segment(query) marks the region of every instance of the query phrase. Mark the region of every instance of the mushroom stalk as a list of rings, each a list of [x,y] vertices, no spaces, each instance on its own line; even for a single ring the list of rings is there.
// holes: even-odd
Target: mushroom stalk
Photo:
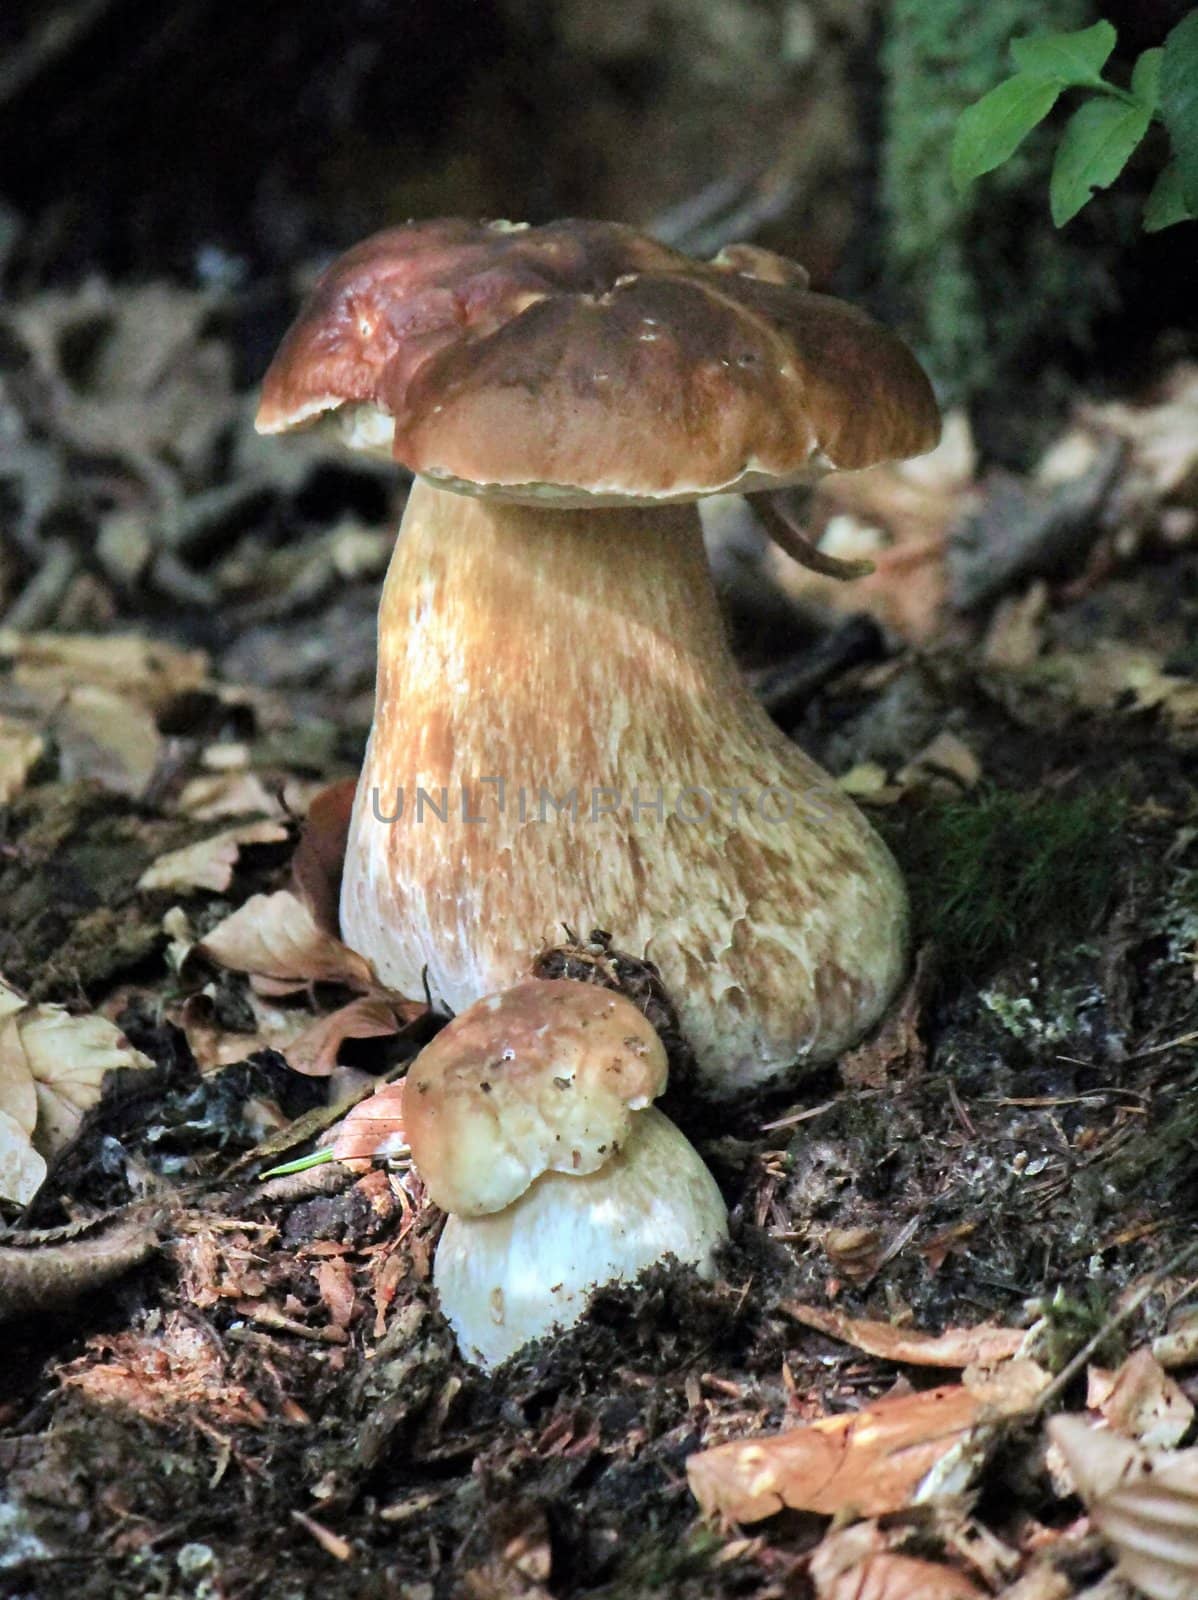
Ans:
[[[422,992],[455,1011],[519,978],[539,949],[560,940],[562,926],[601,927],[662,970],[710,1093],[726,1094],[774,1079],[800,1063],[828,1059],[856,1040],[878,1018],[901,978],[906,952],[906,903],[900,876],[886,848],[831,780],[772,724],[745,687],[727,648],[693,503],[575,511],[456,494],[416,479],[381,599],[375,720],[350,827],[340,911],[344,936],[401,992]]]

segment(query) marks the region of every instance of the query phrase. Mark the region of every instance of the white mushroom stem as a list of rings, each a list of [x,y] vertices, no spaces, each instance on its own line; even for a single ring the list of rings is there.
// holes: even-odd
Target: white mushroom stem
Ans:
[[[883,844],[829,778],[777,729],[750,696],[727,649],[694,504],[590,510],[531,507],[451,493],[416,481],[381,599],[375,720],[351,824],[340,907],[344,937],[400,992],[430,994],[454,1011],[516,980],[537,950],[560,941],[562,925],[610,930],[616,945],[657,963],[712,1093],[725,1094],[778,1078],[799,1064],[828,1059],[856,1040],[880,1015],[901,979],[906,957],[906,901],[898,870]]]
[[[449,1216],[436,1252],[433,1279],[443,1311],[466,1358],[488,1368],[499,1364],[531,1341],[578,1322],[594,1290],[606,1284],[633,1281],[649,1266],[668,1257],[694,1266],[701,1277],[713,1278],[716,1249],[727,1237],[727,1214],[717,1185],[698,1154],[672,1122],[653,1107],[636,1114],[627,1145],[598,1172],[582,1178],[546,1172],[506,1211],[478,1217]]]

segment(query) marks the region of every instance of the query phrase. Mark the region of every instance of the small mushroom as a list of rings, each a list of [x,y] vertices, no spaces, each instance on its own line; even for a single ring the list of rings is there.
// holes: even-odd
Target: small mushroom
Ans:
[[[568,980],[529,980],[480,1001],[452,1021],[416,1059],[405,1083],[405,1123],[412,1157],[431,1198],[450,1214],[436,1252],[433,1281],[463,1354],[485,1367],[497,1365],[531,1341],[579,1320],[593,1291],[604,1284],[634,1280],[646,1267],[671,1255],[711,1278],[716,1249],[727,1236],[726,1210],[714,1180],[686,1137],[650,1102],[665,1089],[668,1068],[661,1040],[633,1004],[612,991]]]
[[[325,272],[264,379],[257,428],[281,433],[333,415],[351,446],[391,455],[417,473],[382,597],[375,717],[348,837],[340,906],[343,935],[391,986],[458,1010],[514,981],[563,924],[609,929],[620,946],[656,963],[674,999],[706,1089],[717,1097],[782,1079],[845,1050],[877,1020],[901,982],[907,958],[907,900],[895,862],[848,797],[773,724],[746,689],[726,645],[694,502],[712,493],[764,491],[927,451],[938,440],[939,416],[927,378],[901,340],[849,305],[809,290],[800,268],[765,250],[735,245],[703,264],[616,223],[566,222],[538,228],[447,220],[412,224],[369,238]]]

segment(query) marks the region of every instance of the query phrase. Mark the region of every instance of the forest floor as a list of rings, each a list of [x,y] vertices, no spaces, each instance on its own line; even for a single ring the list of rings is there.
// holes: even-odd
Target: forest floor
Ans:
[[[874,553],[877,575],[839,590],[763,550],[734,506],[713,527],[713,555],[733,632],[766,705],[865,807],[908,873],[921,955],[911,985],[875,1038],[795,1089],[688,1122],[731,1207],[732,1238],[714,1286],[672,1266],[597,1298],[583,1325],[484,1375],[458,1357],[428,1281],[440,1219],[402,1165],[259,1176],[311,1148],[379,1076],[400,1072],[438,1020],[312,955],[311,877],[292,857],[312,800],[355,773],[370,720],[374,606],[401,495],[386,469],[346,465],[313,436],[292,447],[252,436],[249,378],[260,367],[262,306],[156,287],[121,293],[96,284],[3,313],[6,542],[0,555],[0,1175],[10,1202],[0,1247],[0,1592],[29,1597],[642,1596],[912,1600],[975,1594],[1046,1600],[1127,1594],[1102,1535],[1104,1489],[1048,1449],[1046,1414],[1086,1415],[1157,1471],[1193,1471],[1198,1364],[1198,1151],[1198,375],[1177,369],[1129,406],[1086,406],[1035,475],[977,474],[960,418],[931,462],[828,489],[807,512],[839,554]],[[735,1456],[737,1441],[800,1428],[826,1452]],[[198,946],[251,900],[223,965]],[[881,1453],[850,1420],[908,1430]]]

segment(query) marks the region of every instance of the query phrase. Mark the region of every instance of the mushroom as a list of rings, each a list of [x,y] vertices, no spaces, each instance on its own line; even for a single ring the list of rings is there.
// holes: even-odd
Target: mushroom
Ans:
[[[462,1353],[484,1366],[495,1366],[529,1342],[580,1319],[594,1288],[635,1279],[646,1267],[671,1255],[711,1278],[716,1248],[727,1236],[726,1212],[719,1190],[699,1156],[675,1125],[651,1104],[666,1086],[667,1064],[661,1040],[637,1008],[620,994],[574,980],[530,980],[483,999],[452,1021],[417,1057],[405,1082],[405,1127],[412,1158],[431,1199],[449,1214],[435,1255],[433,1281]]]
[[[390,985],[457,1010],[513,981],[563,924],[610,929],[621,946],[654,961],[672,993],[708,1093],[726,1096],[836,1056],[875,1023],[900,983],[907,957],[907,897],[890,853],[831,779],[777,729],[747,691],[726,646],[694,502],[716,492],[754,493],[929,450],[938,438],[938,410],[923,371],[898,338],[844,302],[808,291],[802,269],[763,250],[738,245],[701,264],[622,225],[573,221],[537,228],[438,220],[380,232],[328,268],[265,376],[257,428],[282,433],[332,413],[352,446],[390,454],[416,474],[382,597],[375,716],[348,837],[340,910],[343,935]]]

